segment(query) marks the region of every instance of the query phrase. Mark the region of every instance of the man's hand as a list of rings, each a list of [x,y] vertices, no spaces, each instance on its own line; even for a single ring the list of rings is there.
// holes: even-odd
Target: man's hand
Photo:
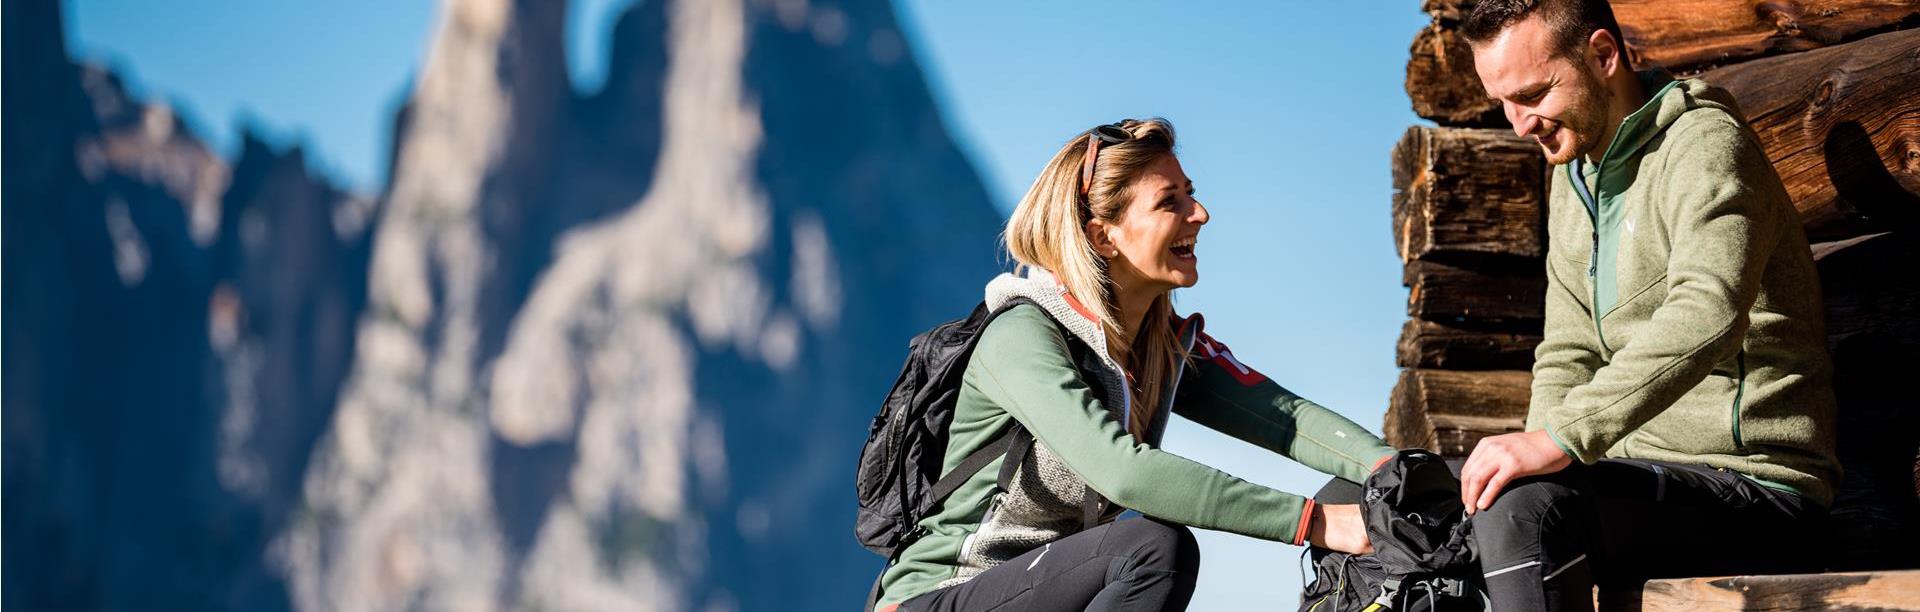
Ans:
[[[1508,483],[1514,479],[1556,472],[1572,464],[1572,458],[1555,443],[1544,430],[1499,435],[1482,439],[1467,460],[1461,472],[1461,500],[1469,515],[1488,508]]]
[[[1352,554],[1369,554],[1373,551],[1361,514],[1361,507],[1357,504],[1317,504],[1313,507],[1309,527],[1308,542],[1317,547]]]

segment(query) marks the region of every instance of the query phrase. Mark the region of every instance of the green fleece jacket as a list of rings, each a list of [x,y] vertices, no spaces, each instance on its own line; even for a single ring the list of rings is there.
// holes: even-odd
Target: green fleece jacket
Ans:
[[[950,471],[967,455],[991,442],[1016,419],[1086,484],[1116,505],[1172,522],[1301,545],[1312,500],[1249,482],[1134,439],[1084,381],[1069,353],[1068,339],[1041,308],[1022,304],[995,319],[984,332],[964,373],[944,465]],[[1283,455],[1319,471],[1359,482],[1395,451],[1375,435],[1334,412],[1298,396],[1237,361],[1224,345],[1201,332],[1175,390],[1173,413]],[[955,578],[965,542],[979,530],[995,493],[1000,460],[993,461],[963,485],[933,514],[919,523],[929,533],[903,551],[900,560],[883,573],[880,609],[932,590]]]
[[[1781,181],[1728,93],[1699,80],[1674,81],[1655,75],[1642,75],[1651,99],[1622,122],[1611,145],[1596,165],[1577,161],[1555,168],[1550,182],[1545,336],[1537,351],[1527,430],[1545,430],[1569,455],[1586,464],[1608,457],[1669,461],[1735,471],[1768,486],[1797,492],[1822,505],[1830,505],[1839,470],[1834,451],[1834,405],[1818,281],[1805,235]]]

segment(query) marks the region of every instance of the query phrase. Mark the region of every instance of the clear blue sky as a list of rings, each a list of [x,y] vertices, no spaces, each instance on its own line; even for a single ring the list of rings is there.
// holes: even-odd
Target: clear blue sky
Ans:
[[[1182,161],[1215,218],[1200,237],[1202,283],[1178,297],[1180,310],[1205,312],[1210,330],[1253,368],[1377,431],[1394,378],[1393,352],[1406,301],[1390,237],[1389,149],[1406,127],[1415,123],[1402,87],[1409,43],[1426,21],[1416,0],[1353,2],[1090,2],[900,0],[900,15],[952,127],[975,161],[1004,213],[1060,143],[1078,130],[1124,117],[1166,116],[1179,128]],[[298,137],[334,177],[366,192],[381,184],[389,119],[427,47],[436,2],[343,0],[325,2],[69,0],[69,40],[78,55],[130,69],[139,94],[177,101],[200,132],[229,153],[243,121],[282,141]],[[1202,531],[1203,573],[1194,610],[1289,609],[1300,587],[1299,548]],[[1266,452],[1176,419],[1167,448],[1257,482],[1307,495],[1325,478]],[[571,19],[570,70],[581,89],[599,86],[611,17],[629,0],[576,1]]]

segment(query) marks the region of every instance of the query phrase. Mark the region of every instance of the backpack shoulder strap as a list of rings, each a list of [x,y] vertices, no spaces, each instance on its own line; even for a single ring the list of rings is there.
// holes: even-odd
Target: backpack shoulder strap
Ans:
[[[1008,490],[1020,464],[1024,462],[1034,442],[1032,435],[1019,421],[1015,420],[997,438],[971,453],[953,470],[939,479],[930,489],[927,504],[938,505],[999,455],[1005,457],[995,483],[1000,491]],[[1083,527],[1089,527],[1097,523],[1105,508],[1105,500],[1088,488],[1088,494],[1083,505]],[[995,308],[981,328],[981,335],[993,319],[1019,305],[1029,304],[1038,308],[1053,322],[1052,315],[1036,302],[1023,297],[1016,297]],[[1061,326],[1061,332],[1067,336],[1071,346],[1075,337]]]
[[[941,478],[930,490],[929,497],[931,503],[938,503],[944,500],[975,474],[982,469],[995,458],[1003,455],[1014,457],[1013,448],[1018,439],[1024,438],[1029,446],[1032,438],[1019,423],[1015,422],[1004,432],[993,441],[969,454],[956,468]],[[1000,485],[1003,490],[1007,486],[1009,475],[1005,465],[1015,465],[1015,461],[1010,461],[1003,465]],[[1019,455],[1024,456],[1024,448]]]
[[[1097,368],[1100,358],[1092,353],[1092,348],[1069,331],[1043,307],[1025,298],[1016,298],[1001,306],[1004,310],[1021,303],[1031,303],[1042,310],[1066,339],[1069,347],[1070,358],[1076,368],[1082,372],[1082,378],[1096,396],[1104,397],[1106,391],[1097,376],[1087,376],[1083,373],[1089,368]],[[998,481],[999,490],[1008,490],[1017,468],[1029,452],[1033,442],[1033,436],[1016,421],[1014,425],[1013,442],[1008,449],[1007,460],[1002,466]],[[1082,531],[1097,526],[1110,510],[1108,501],[1088,484],[1082,497],[1081,512]]]
[[[971,453],[953,470],[942,477],[931,486],[926,504],[936,505],[941,503],[970,478],[982,469],[996,457],[1004,455],[1009,459],[1004,462],[998,482],[1000,490],[1006,490],[1013,474],[1012,470],[1023,460],[1032,444],[1032,436],[1016,419],[997,438]],[[992,311],[974,339],[975,343],[995,318],[1021,304],[1030,304],[1045,310],[1030,299],[1019,297],[1008,301]]]

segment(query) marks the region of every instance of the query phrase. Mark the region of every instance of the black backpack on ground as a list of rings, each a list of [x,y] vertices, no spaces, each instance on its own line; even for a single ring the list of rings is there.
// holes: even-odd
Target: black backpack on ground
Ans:
[[[1367,532],[1376,552],[1361,556],[1316,549],[1312,551],[1317,579],[1305,589],[1300,610],[1318,612],[1390,611],[1479,612],[1487,609],[1485,590],[1471,538],[1471,523],[1465,520],[1458,479],[1440,456],[1418,449],[1402,451],[1368,477],[1361,500],[1321,500],[1325,503],[1361,503]],[[1354,485],[1335,479],[1352,492]]]

